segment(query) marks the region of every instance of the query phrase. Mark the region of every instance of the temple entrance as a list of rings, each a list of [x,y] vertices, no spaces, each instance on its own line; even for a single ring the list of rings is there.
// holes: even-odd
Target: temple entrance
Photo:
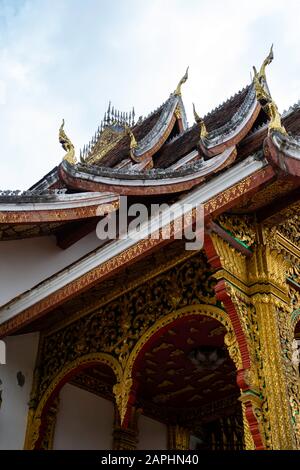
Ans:
[[[86,368],[73,376],[61,389],[59,395],[58,406],[55,427],[53,435],[53,443],[52,448],[58,450],[62,449],[86,450],[90,449],[95,450],[108,449],[112,449],[112,432],[114,420],[114,408],[112,388],[116,380],[112,371],[109,367],[103,364],[99,364]]]
[[[113,389],[116,383],[120,381],[121,373],[121,367],[114,357],[108,354],[100,353],[86,354],[67,364],[61,370],[54,378],[43,394],[34,413],[30,415],[24,447],[28,449],[81,449],[93,449],[98,450],[113,449],[113,432],[116,415],[116,408],[113,396]]]
[[[238,399],[240,394],[236,381],[236,369],[224,343],[225,327],[215,319],[207,316],[192,315],[175,321],[155,334],[144,347],[137,361],[134,374],[138,384],[137,393],[137,407],[142,410],[142,414],[165,424],[168,430],[168,448],[173,449],[204,449],[227,450],[244,448],[242,408]]]
[[[123,341],[118,357],[102,352],[83,355],[65,365],[44,391],[29,425],[27,448],[62,449],[118,449],[122,450],[141,449],[197,449],[236,450],[244,448],[242,406],[239,400],[240,392],[236,382],[237,368],[241,362],[237,341],[229,318],[224,310],[212,305],[194,304],[174,311],[162,317],[143,333],[133,345],[130,353],[124,356],[128,346],[127,339]]]

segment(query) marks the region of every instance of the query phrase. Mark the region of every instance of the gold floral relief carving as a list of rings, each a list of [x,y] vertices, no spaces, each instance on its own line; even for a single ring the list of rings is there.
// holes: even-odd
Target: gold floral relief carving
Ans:
[[[42,342],[42,353],[43,359],[40,364],[38,395],[44,393],[52,378],[66,364],[75,360],[83,355],[100,351],[111,354],[124,366],[130,353],[137,341],[158,319],[171,313],[175,310],[194,303],[216,304],[214,288],[215,281],[211,277],[205,256],[201,252],[198,255],[141,285],[131,291],[127,292],[111,302],[68,324],[64,327],[45,336]],[[177,294],[174,299],[174,288]]]
[[[244,255],[236,250],[218,235],[213,233],[210,235],[217,253],[219,255],[223,270],[224,269],[235,276],[238,280],[243,282],[246,285],[248,277],[246,262],[246,259]]]
[[[287,238],[293,243],[300,248],[300,217],[298,214],[294,214],[294,215],[286,220],[277,227],[278,232],[285,236]]]
[[[250,247],[255,243],[256,239],[255,221],[253,216],[247,215],[235,215],[221,214],[216,220],[217,223],[227,231],[234,237],[245,244]]]

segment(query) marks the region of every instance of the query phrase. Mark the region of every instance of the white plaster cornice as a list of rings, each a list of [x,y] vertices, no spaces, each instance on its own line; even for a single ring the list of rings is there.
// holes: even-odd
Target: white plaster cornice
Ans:
[[[12,212],[49,210],[68,209],[72,209],[89,206],[97,206],[114,202],[119,200],[119,196],[112,193],[104,193],[96,192],[98,193],[84,192],[86,193],[66,194],[55,194],[55,201],[47,200],[46,198],[44,202],[22,202],[22,196],[17,196],[16,199],[19,198],[20,202],[16,202],[0,203],[0,212]],[[44,196],[40,196],[42,200]]]

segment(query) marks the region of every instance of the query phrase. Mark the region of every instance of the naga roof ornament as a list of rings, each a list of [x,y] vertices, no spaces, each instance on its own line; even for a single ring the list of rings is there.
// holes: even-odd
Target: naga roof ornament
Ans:
[[[61,125],[59,129],[59,141],[65,151],[67,152],[63,158],[63,160],[64,160],[68,161],[71,165],[75,165],[77,163],[75,155],[75,149],[73,144],[66,134],[64,130],[64,126],[65,122],[63,118]]]
[[[200,138],[204,138],[207,137],[208,133],[204,120],[200,117],[196,111],[194,103],[193,104],[193,111],[195,120],[198,125],[200,129]]]
[[[124,126],[125,133],[130,137],[130,155],[132,160],[137,163],[139,162],[139,159],[136,158],[134,154],[134,150],[138,147],[138,144],[136,139],[130,127],[126,124]]]
[[[255,66],[253,66],[254,72],[258,77],[261,81],[262,80],[266,81],[266,74],[265,70],[267,65],[270,65],[274,58],[273,47],[273,43],[268,54],[268,55],[264,60],[258,73]]]
[[[177,86],[175,92],[174,90],[174,95],[179,96],[181,96],[181,86],[186,82],[188,78],[188,74],[189,66],[188,66],[184,75],[179,82]]]
[[[281,122],[281,115],[275,102],[272,98],[266,83],[266,75],[265,70],[267,65],[271,63],[274,57],[273,50],[273,45],[272,45],[269,53],[264,61],[258,73],[254,65],[253,69],[254,71],[254,76],[253,81],[255,89],[256,95],[257,100],[268,117],[269,119],[269,123],[268,127],[269,131],[275,130],[283,134],[287,134],[287,133]]]
[[[136,145],[138,145],[133,133],[129,126],[125,124],[125,126],[124,126],[126,134],[129,135],[130,139],[130,150],[132,150],[138,146]]]

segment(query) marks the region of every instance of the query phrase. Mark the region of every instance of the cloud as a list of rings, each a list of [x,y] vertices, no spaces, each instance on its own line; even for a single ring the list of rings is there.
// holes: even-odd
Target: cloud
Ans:
[[[1,161],[0,188],[17,189],[27,188],[60,162],[63,152],[58,143],[57,134],[63,116],[66,121],[66,131],[78,149],[87,143],[99,124],[110,99],[118,109],[126,111],[135,105],[137,116],[145,115],[162,103],[175,88],[187,65],[190,65],[190,77],[183,90],[183,97],[191,120],[191,102],[196,102],[198,113],[203,115],[249,82],[252,64],[259,65],[274,41],[275,59],[268,71],[269,82],[274,97],[282,110],[299,99],[300,60],[298,50],[300,34],[297,22],[300,14],[300,2],[290,0],[288,9],[281,1],[195,0],[126,0],[113,0],[109,2],[102,0],[0,0],[0,141]]]

